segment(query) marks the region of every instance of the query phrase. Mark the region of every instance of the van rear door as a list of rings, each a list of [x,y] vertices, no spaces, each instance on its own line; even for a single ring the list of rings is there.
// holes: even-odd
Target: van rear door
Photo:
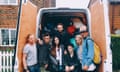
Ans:
[[[35,32],[36,34],[36,21],[37,11],[37,7],[34,5],[29,1],[26,1],[28,2],[21,5],[21,10],[19,10],[20,14],[19,19],[18,17],[17,31],[17,39],[16,46],[15,61],[14,68],[14,72],[23,72],[22,57],[22,53],[25,42],[25,39],[28,34],[35,34],[36,36]]]

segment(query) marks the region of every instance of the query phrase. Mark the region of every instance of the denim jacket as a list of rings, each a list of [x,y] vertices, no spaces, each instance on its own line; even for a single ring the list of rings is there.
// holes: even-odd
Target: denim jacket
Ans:
[[[86,66],[84,65],[89,66],[93,63],[94,53],[94,43],[91,39],[90,41],[90,37],[89,36],[87,37],[83,40],[83,46],[82,59],[82,66]]]

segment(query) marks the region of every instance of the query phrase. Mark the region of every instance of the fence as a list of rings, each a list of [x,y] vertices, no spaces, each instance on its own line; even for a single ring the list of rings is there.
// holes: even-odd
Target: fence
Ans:
[[[0,72],[12,72],[12,59],[14,55],[13,51],[0,51]]]

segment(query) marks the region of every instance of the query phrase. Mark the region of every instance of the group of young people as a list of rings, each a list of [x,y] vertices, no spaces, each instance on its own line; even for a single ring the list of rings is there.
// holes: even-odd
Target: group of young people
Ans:
[[[62,72],[98,72],[95,65],[93,61],[94,55],[94,42],[90,39],[88,29],[86,25],[80,23],[78,23],[82,21],[78,18],[74,19],[75,20],[78,22],[73,22],[74,24],[74,26],[70,26],[67,30],[69,31],[64,30],[64,25],[61,23],[60,22],[57,26],[57,30],[51,38],[51,35],[48,33],[44,33],[42,36],[42,41],[40,38],[36,40],[35,36],[33,34],[29,34],[26,39],[26,43],[23,50],[23,63],[24,71],[27,72]],[[74,33],[75,33],[74,27],[76,27],[76,29],[78,32],[72,36],[74,31]],[[92,70],[90,69],[92,64],[93,65],[95,66],[92,66]]]

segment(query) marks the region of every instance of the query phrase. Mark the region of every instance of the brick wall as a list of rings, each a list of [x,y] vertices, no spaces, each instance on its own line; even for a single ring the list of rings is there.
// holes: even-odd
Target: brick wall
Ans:
[[[11,6],[0,5],[0,28],[16,28],[18,15],[18,11],[19,5],[15,6],[9,5]],[[37,6],[38,10],[41,8],[46,7],[51,7],[55,6],[55,0],[30,0],[31,2]],[[9,47],[1,47],[0,45],[0,49],[4,49]]]
[[[111,31],[113,34],[115,29],[120,29],[120,4],[116,4],[118,5],[109,5],[109,13],[110,21]]]
[[[15,28],[16,26],[17,20],[18,6],[0,6],[0,28]]]
[[[35,4],[38,8],[39,9],[45,7],[45,8],[48,7],[54,7],[55,5],[55,0],[30,0],[31,2]]]
[[[16,26],[17,20],[18,10],[18,6],[0,6],[0,28],[15,28]],[[55,6],[55,0],[30,0],[31,2],[35,4],[38,8],[39,9],[45,7],[51,7]]]

